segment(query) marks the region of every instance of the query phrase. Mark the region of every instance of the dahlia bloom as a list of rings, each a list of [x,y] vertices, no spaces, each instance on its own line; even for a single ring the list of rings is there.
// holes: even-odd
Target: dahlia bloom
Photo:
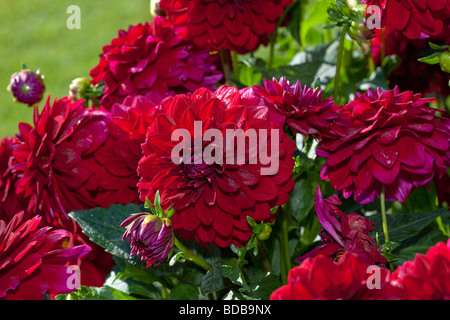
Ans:
[[[205,50],[195,46],[189,41],[178,38],[170,22],[161,17],[155,17],[153,23],[148,23],[131,26],[128,31],[123,30],[119,31],[119,37],[112,40],[111,44],[103,47],[103,52],[100,56],[100,63],[91,70],[92,83],[96,84],[103,81],[105,86],[101,103],[103,107],[109,110],[115,102],[121,103],[126,96],[135,95],[149,95],[153,98],[159,95],[165,95],[169,92],[182,93],[193,91],[200,87],[207,87],[214,90],[214,84],[221,80],[223,75],[216,67],[217,57]]]
[[[156,215],[145,213],[138,213],[132,215],[119,226],[127,228],[122,239],[123,242],[127,238],[131,245],[131,251],[130,256],[141,255],[141,259],[147,262],[146,266],[147,268],[152,265],[156,266],[162,263],[170,254],[173,248],[174,242],[174,235],[170,220],[166,219],[161,219]]]
[[[131,141],[135,140],[139,143],[144,143],[148,126],[153,122],[157,115],[164,110],[164,100],[167,98],[154,100],[147,96],[136,95],[138,96],[127,96],[122,103],[115,103],[111,109],[111,118],[113,123],[124,132],[128,135]],[[168,100],[171,97],[167,97]]]
[[[436,115],[437,110],[427,106],[429,99],[421,98],[421,94],[414,94],[410,91],[400,93],[398,88],[384,92],[380,89],[375,90],[369,89],[365,94],[357,93],[356,98],[344,107],[341,117],[347,122],[346,127],[341,127],[342,131],[340,136],[320,145],[316,151],[319,156],[327,157],[326,162],[321,171],[322,179],[329,179],[333,188],[343,192],[345,199],[352,195],[358,203],[368,203],[373,201],[376,194],[379,198],[384,185],[386,201],[405,201],[409,193],[416,187],[427,185],[432,178],[442,176],[444,170],[450,166],[449,150],[450,124],[448,119]]]
[[[26,212],[32,215],[41,214],[47,222],[68,219],[67,213],[72,210],[89,209],[99,206],[104,207],[120,201],[127,203],[137,199],[136,188],[131,190],[128,186],[129,179],[124,172],[126,167],[125,160],[113,155],[125,150],[115,151],[114,147],[119,148],[122,144],[110,142],[111,139],[115,141],[109,115],[104,112],[92,109],[87,109],[82,106],[83,100],[72,102],[69,98],[55,99],[51,105],[49,97],[41,113],[36,108],[34,115],[34,126],[23,123],[19,124],[21,143],[13,151],[14,160],[11,166],[11,171],[19,176],[16,185],[16,194],[23,199]],[[105,153],[109,158],[104,161]]]
[[[442,33],[444,26],[444,21],[450,14],[450,0],[363,0],[362,3],[367,3],[368,6],[375,5],[381,9],[381,22],[382,27],[387,25],[403,32],[405,36],[411,39],[426,38],[430,36],[436,36]],[[366,13],[371,14],[371,12]]]
[[[13,174],[10,169],[10,166],[13,160],[13,150],[20,144],[20,140],[17,137],[5,138],[0,141],[0,220],[10,221],[15,214],[23,210],[23,206],[15,193],[15,184],[17,180],[17,175]]]
[[[275,78],[271,81],[263,79],[264,86],[253,86],[256,95],[261,96],[269,106],[278,111],[281,115],[285,116],[287,125],[295,131],[299,132],[304,135],[313,135],[318,136],[322,134],[325,135],[331,130],[331,120],[336,118],[335,105],[331,98],[322,99],[322,90],[309,88],[306,85],[302,86],[299,80],[293,85],[283,76],[278,82]]]
[[[407,261],[393,272],[390,279],[390,286],[385,295],[385,299],[418,300],[450,300],[450,239],[447,243],[441,242],[430,248],[426,254],[417,254],[413,261]]]
[[[376,300],[382,295],[388,283],[389,272],[383,268],[376,269],[378,274],[374,273],[369,269],[369,265],[359,258],[357,254],[346,253],[336,262],[323,255],[319,255],[315,257],[306,259],[301,265],[293,268],[288,275],[288,284],[279,288],[272,293],[270,299],[273,300]],[[380,277],[372,282],[370,278],[372,275]],[[371,287],[372,283],[374,285],[377,280],[379,287]]]
[[[292,3],[292,0],[240,0],[236,1],[214,0],[161,0],[159,4],[169,20],[173,23],[181,37],[191,39],[197,46],[211,50],[227,49],[242,54],[256,50],[261,44],[267,45],[269,41],[268,35],[274,32],[278,21],[282,15],[285,8]]]
[[[11,92],[13,96],[15,101],[26,104],[30,106],[34,105],[42,100],[45,90],[45,85],[42,77],[39,72],[35,72],[28,69],[25,69],[20,71],[13,74],[9,85],[7,89]]]
[[[84,245],[68,248],[63,248],[60,241],[69,236],[65,230],[53,230],[49,227],[37,228],[41,220],[40,215],[24,221],[24,213],[19,211],[8,224],[1,220],[0,221],[0,299],[15,300],[42,300],[46,294],[60,294],[72,292],[74,288],[68,286],[69,278],[72,274],[67,272],[67,263],[84,257],[91,250],[89,246]]]
[[[139,162],[138,173],[141,178],[138,185],[141,200],[148,199],[153,202],[157,190],[161,196],[161,205],[166,211],[172,204],[175,212],[171,218],[173,228],[185,239],[194,239],[202,245],[207,246],[213,243],[222,247],[228,246],[232,243],[240,247],[246,244],[253,233],[245,217],[250,216],[257,222],[274,220],[276,215],[271,213],[271,208],[286,203],[294,185],[292,174],[294,163],[292,156],[295,150],[295,143],[287,137],[278,121],[269,121],[269,109],[264,105],[248,107],[240,103],[240,94],[237,89],[224,86],[218,89],[216,94],[204,88],[198,90],[192,94],[179,95],[169,100],[165,105],[165,112],[158,115],[148,129],[146,142],[142,145],[144,156]],[[244,161],[236,161],[237,143],[226,143],[226,130],[231,129],[238,139],[251,132],[257,133],[259,140],[259,146],[263,147],[261,141],[267,141],[267,150],[273,150],[272,146],[279,146],[278,152],[270,151],[274,158],[278,158],[278,170],[269,174],[261,173],[266,169],[270,170],[270,165],[262,161],[257,149],[258,143],[245,149]],[[183,143],[190,149],[183,152],[183,159],[174,159],[172,152]],[[207,161],[207,149],[212,156],[212,148],[222,158],[217,161]],[[202,137],[208,129],[216,129],[214,139]],[[172,139],[172,136],[181,132],[186,135],[180,143],[180,137]],[[189,141],[187,135],[194,137],[195,142],[194,149]],[[260,129],[266,129],[266,138]],[[203,142],[197,141],[201,134]]]
[[[377,246],[373,238],[368,235],[373,229],[374,223],[359,214],[352,212],[346,215],[336,206],[342,204],[336,194],[324,200],[319,185],[316,190],[315,199],[315,209],[319,221],[324,228],[319,234],[322,239],[322,244],[296,260],[296,262],[300,263],[309,257],[319,255],[325,255],[337,261],[344,252],[356,253],[362,261],[370,265],[375,265],[384,266],[387,261],[385,257],[380,254],[381,248]]]

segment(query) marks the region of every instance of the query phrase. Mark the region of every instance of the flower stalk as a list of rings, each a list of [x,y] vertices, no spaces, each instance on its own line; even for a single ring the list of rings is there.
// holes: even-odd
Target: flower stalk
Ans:
[[[349,24],[345,24],[342,30],[339,41],[338,55],[337,58],[336,73],[334,81],[334,86],[333,97],[336,102],[338,97],[339,86],[341,71],[344,52],[344,48],[345,38],[349,28]]]
[[[186,254],[186,258],[187,260],[195,263],[207,271],[211,269],[212,267],[210,264],[200,257],[192,252],[185,246],[175,237],[174,242],[175,246],[180,250]]]
[[[385,243],[387,243],[391,240],[389,240],[388,227],[386,212],[385,199],[385,186],[386,185],[382,184],[380,198],[381,211],[382,221],[382,225],[385,241]]]

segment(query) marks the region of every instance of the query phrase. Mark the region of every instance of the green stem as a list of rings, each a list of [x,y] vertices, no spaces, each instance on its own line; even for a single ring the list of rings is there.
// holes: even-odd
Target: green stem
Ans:
[[[187,260],[195,263],[207,271],[211,269],[212,267],[211,265],[200,257],[193,253],[187,248],[176,238],[175,239],[174,244],[176,245],[178,249],[179,249],[186,254]]]
[[[385,199],[385,186],[386,185],[382,184],[381,189],[380,202],[381,206],[382,224],[385,241],[385,243],[387,243],[391,240],[389,240],[388,227],[386,212]],[[391,271],[394,271],[394,266],[392,262],[389,262],[389,267]]]
[[[278,29],[285,19],[287,15],[295,3],[296,2],[292,2],[288,7],[286,7],[281,17],[278,19],[277,24],[274,31],[270,37],[269,58],[268,63],[268,67],[267,65],[268,70],[272,69],[273,65],[274,55],[275,49],[275,45],[278,35]]]
[[[272,273],[273,272],[271,264],[268,258],[263,245],[259,240],[258,243],[258,252],[265,270]]]
[[[337,101],[338,95],[339,84],[341,72],[342,63],[344,51],[344,45],[345,39],[349,26],[347,23],[343,28],[342,32],[340,36],[339,43],[337,61],[336,69],[336,73],[334,81],[334,88],[333,97],[335,101]]]
[[[231,67],[228,58],[228,54],[229,54],[228,50],[224,49],[221,49],[219,52],[220,57],[224,74],[225,82],[226,84],[231,85]]]
[[[285,285],[287,282],[287,276],[292,267],[291,264],[289,245],[288,230],[288,211],[284,204],[283,206],[280,207],[281,212],[281,223],[280,244],[281,248],[280,249],[280,258],[282,270],[282,281]],[[284,266],[284,271],[283,269]]]
[[[381,61],[382,63],[386,55],[386,29],[384,26],[382,29],[382,39],[381,56]]]
[[[232,51],[231,50],[232,67],[233,73],[233,77],[236,82],[236,80],[238,81],[240,80],[239,71],[239,62],[238,55],[236,52]]]
[[[388,243],[389,241],[388,227],[387,220],[385,202],[385,187],[383,183],[381,189],[382,187],[380,198],[381,210],[382,220],[382,224],[385,241],[385,243]]]

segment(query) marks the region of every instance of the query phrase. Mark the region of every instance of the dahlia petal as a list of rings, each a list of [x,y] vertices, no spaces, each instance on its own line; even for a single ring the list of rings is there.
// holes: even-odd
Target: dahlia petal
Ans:
[[[180,214],[183,226],[186,230],[190,231],[194,230],[200,225],[200,221],[197,216],[193,207],[192,205],[184,210],[181,211]]]
[[[371,165],[373,172],[373,177],[385,185],[393,183],[398,176],[400,171],[400,164],[398,163],[390,168],[386,168],[385,166],[376,164],[372,162]]]
[[[253,198],[257,201],[269,201],[275,199],[277,195],[277,189],[276,187],[270,178],[263,177],[260,182],[256,187],[252,187],[252,192]]]
[[[369,158],[369,162],[361,167],[359,172],[357,172],[355,178],[354,176],[354,181],[355,185],[358,189],[367,190],[372,183],[373,181],[373,168],[374,164],[370,162],[371,158],[370,160]]]
[[[228,213],[233,215],[237,215],[240,214],[241,210],[240,209],[237,205],[233,197],[229,195],[222,192],[217,192],[217,203],[220,208],[224,211]]]
[[[213,227],[217,232],[219,234],[224,237],[228,237],[232,234],[233,230],[233,217],[229,214],[223,211],[219,208],[216,208],[215,217],[213,223]]]
[[[195,211],[198,218],[203,225],[209,225],[214,221],[216,213],[214,207],[210,207],[206,205],[204,201],[200,198],[195,204]]]
[[[393,1],[389,1],[387,5],[386,14],[387,12],[387,18],[390,24],[398,30],[403,30],[407,25],[410,20],[411,12],[405,8],[404,4],[400,1],[395,0]]]
[[[435,0],[433,1],[427,1],[427,5],[431,10],[435,11],[439,11],[445,8],[448,2],[447,0]]]
[[[205,246],[208,246],[212,244],[215,238],[216,234],[215,230],[210,226],[208,226],[200,225],[200,227],[196,229],[198,242]]]
[[[408,165],[415,166],[419,167],[425,165],[425,150],[423,145],[413,139],[408,137],[404,137],[401,142],[396,144],[397,148],[399,148],[400,154],[399,161]]]
[[[422,31],[422,27],[419,23],[415,18],[410,18],[409,22],[408,22],[406,30],[404,32],[405,36],[411,39],[417,39],[421,37]]]
[[[376,143],[375,142],[372,146],[372,150],[374,159],[376,160],[385,167],[385,168],[390,169],[395,165],[398,158],[399,158],[400,152],[392,148],[383,146]]]

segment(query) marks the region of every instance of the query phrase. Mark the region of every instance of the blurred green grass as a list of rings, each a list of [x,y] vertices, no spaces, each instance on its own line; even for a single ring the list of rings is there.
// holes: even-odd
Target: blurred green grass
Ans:
[[[149,0],[134,0],[130,1],[120,0],[60,0],[56,1],[46,0],[0,0],[0,137],[11,136],[18,132],[18,122],[32,122],[33,109],[26,105],[13,102],[10,92],[6,90],[12,74],[20,69],[23,62],[32,70],[39,69],[44,76],[46,88],[44,99],[39,104],[40,110],[49,94],[52,99],[67,96],[69,85],[73,79],[80,76],[89,76],[89,71],[98,64],[100,54],[103,46],[110,43],[112,39],[116,37],[120,29],[127,29],[129,25],[152,20],[149,11]],[[81,29],[68,29],[66,20],[72,15],[66,11],[70,5],[76,5],[80,7],[81,17]]]

